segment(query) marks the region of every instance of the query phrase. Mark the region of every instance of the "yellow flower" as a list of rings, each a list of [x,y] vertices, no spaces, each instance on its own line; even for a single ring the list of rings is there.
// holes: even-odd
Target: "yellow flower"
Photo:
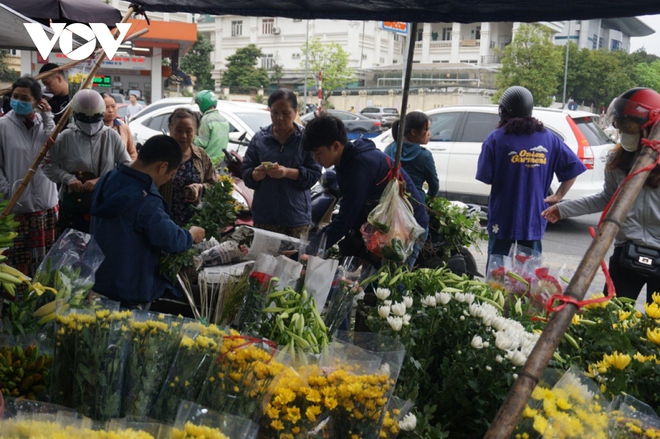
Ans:
[[[534,417],[533,428],[539,433],[543,434],[547,426],[547,421],[543,416],[539,415],[538,415]]]
[[[579,325],[581,322],[582,318],[580,315],[576,314],[574,314],[572,318],[571,323],[574,325]]]
[[[650,304],[646,303],[644,306],[647,315],[651,318],[656,319],[660,318],[660,306],[658,303],[654,302]]]
[[[626,354],[621,354],[616,351],[611,355],[604,355],[604,361],[606,361],[610,364],[617,369],[621,370],[625,369],[631,360],[630,356]]]
[[[620,321],[624,321],[628,319],[631,315],[632,314],[631,311],[626,311],[620,310],[618,311],[619,319]]]
[[[270,425],[270,427],[277,431],[283,430],[284,429],[284,425],[281,421],[277,420],[273,420]]]
[[[647,330],[647,336],[648,340],[655,344],[660,346],[660,328],[654,328],[653,332],[649,327]]]
[[[652,299],[654,303],[660,304],[660,293],[656,292],[655,291],[652,295]]]
[[[568,410],[572,408],[572,405],[564,398],[560,398],[558,399],[557,400],[557,408],[558,408],[562,410]]]

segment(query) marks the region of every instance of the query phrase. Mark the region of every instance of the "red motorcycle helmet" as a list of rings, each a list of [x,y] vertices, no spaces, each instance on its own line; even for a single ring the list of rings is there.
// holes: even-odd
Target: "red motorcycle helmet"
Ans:
[[[648,88],[638,87],[629,90],[625,92],[611,102],[607,112],[606,119],[607,125],[611,124],[623,133],[631,134],[635,134],[639,133],[644,125],[648,123],[654,124],[660,117],[660,93]]]

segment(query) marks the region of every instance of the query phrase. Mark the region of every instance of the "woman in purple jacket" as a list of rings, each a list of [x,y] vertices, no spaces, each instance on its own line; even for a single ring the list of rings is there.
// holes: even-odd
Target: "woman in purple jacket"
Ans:
[[[243,160],[242,171],[246,185],[255,190],[252,209],[255,226],[264,229],[296,237],[307,232],[311,223],[311,205],[310,188],[320,179],[321,167],[314,160],[311,154],[302,149],[302,128],[294,122],[297,111],[297,96],[289,89],[278,89],[268,98],[268,105],[271,115],[272,124],[264,128],[253,137]]]

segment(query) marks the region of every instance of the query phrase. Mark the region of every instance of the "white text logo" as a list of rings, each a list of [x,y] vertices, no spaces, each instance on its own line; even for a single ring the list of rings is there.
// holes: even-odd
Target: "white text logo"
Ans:
[[[131,25],[130,23],[116,23],[117,28],[120,32],[119,36],[115,41],[111,32],[105,24],[99,23],[91,23],[88,25],[77,23],[71,24],[67,26],[65,23],[52,23],[51,28],[55,32],[51,40],[40,23],[23,23],[36,46],[37,49],[42,58],[47,59],[55,44],[59,38],[61,51],[69,58],[73,60],[82,60],[87,58],[95,51],[97,39],[110,60],[112,59],[118,48],[125,38]],[[73,35],[75,34],[87,42],[73,51]]]

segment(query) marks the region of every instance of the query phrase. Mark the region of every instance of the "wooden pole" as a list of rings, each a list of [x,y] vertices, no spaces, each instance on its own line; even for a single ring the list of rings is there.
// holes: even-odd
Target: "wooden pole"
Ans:
[[[402,86],[402,99],[400,117],[397,140],[396,138],[397,144],[396,156],[394,165],[394,169],[397,169],[400,163],[402,152],[402,146],[404,134],[405,123],[405,119],[407,112],[407,108],[410,82],[414,55],[415,41],[418,25],[417,23],[411,23],[411,30],[409,36],[409,44],[406,63],[404,80]]]
[[[54,74],[68,69],[80,63],[85,60],[73,60],[66,64],[53,69],[46,72],[41,73],[34,77],[35,80],[40,80],[44,78],[48,77]],[[123,42],[128,42],[145,34],[148,32],[148,28],[144,28],[127,37]],[[0,90],[0,95],[4,95],[12,90],[11,86]],[[101,54],[103,49],[99,48],[90,57],[96,57]]]
[[[526,405],[533,390],[538,383],[569,325],[577,309],[576,305],[568,304],[561,311],[554,313],[523,368],[486,434],[484,439],[509,439]],[[596,236],[584,256],[564,294],[580,301],[584,296],[609,248],[644,184],[650,171],[645,171],[634,176],[624,185],[599,228]],[[645,146],[637,159],[632,172],[657,162],[658,152]],[[660,124],[655,124],[650,135],[650,139],[660,140]]]
[[[55,139],[68,122],[71,112],[71,106],[69,105],[51,134],[28,170],[0,216],[4,217],[10,214],[13,208],[20,198],[48,152]],[[98,71],[105,56],[105,52],[101,51],[95,63],[87,77],[81,86],[80,90],[86,89],[91,87],[94,75]],[[129,7],[125,15],[122,20],[123,24],[132,16],[134,10],[133,7]],[[116,38],[120,30],[115,29],[114,36]]]

